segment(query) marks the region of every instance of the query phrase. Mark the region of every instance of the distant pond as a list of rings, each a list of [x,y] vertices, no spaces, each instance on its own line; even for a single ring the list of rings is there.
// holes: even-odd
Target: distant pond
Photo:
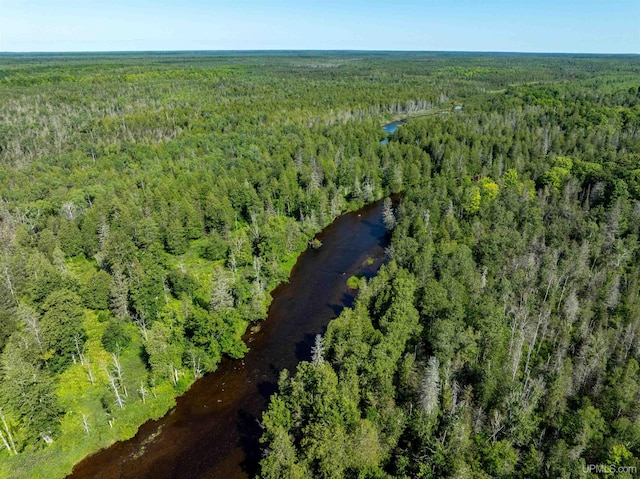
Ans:
[[[400,120],[387,124],[383,125],[383,129],[387,135],[394,133],[397,130],[398,126],[405,124],[405,120]],[[388,143],[388,139],[385,139],[381,141],[382,146],[383,145]]]

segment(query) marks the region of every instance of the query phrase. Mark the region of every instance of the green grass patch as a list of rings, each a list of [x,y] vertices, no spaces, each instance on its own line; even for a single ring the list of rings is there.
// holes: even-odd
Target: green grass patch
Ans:
[[[355,275],[350,277],[349,277],[346,284],[349,289],[359,289],[361,286],[363,281],[366,281],[364,275]]]

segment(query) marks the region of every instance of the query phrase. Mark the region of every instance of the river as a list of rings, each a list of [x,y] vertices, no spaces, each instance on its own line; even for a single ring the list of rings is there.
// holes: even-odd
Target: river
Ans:
[[[345,286],[350,275],[362,274],[368,277],[375,275],[384,260],[384,250],[388,243],[388,237],[382,222],[382,200],[358,210],[339,217],[317,236],[324,245],[317,250],[309,249],[301,254],[290,276],[289,282],[281,285],[272,292],[273,298],[268,314],[259,331],[247,333],[244,338],[250,350],[242,360],[223,359],[217,370],[196,381],[186,393],[177,399],[177,405],[163,418],[143,424],[133,439],[117,443],[88,457],[74,467],[71,477],[76,479],[89,478],[127,479],[194,478],[231,479],[253,477],[257,471],[261,453],[259,442],[261,431],[258,422],[271,394],[276,391],[279,372],[285,368],[294,371],[298,362],[310,359],[312,345],[316,334],[324,332],[329,321],[354,302],[355,293]]]
[[[386,124],[382,127],[384,131],[387,135],[391,134],[395,132],[399,126],[403,125],[406,121],[407,120],[398,120],[400,121],[395,121],[391,123]],[[390,141],[388,140],[390,139],[386,138],[380,142],[382,145],[386,144]]]

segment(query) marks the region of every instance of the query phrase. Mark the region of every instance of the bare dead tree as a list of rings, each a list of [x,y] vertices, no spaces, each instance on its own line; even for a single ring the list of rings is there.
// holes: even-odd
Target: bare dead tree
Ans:
[[[190,353],[192,366],[194,377],[196,379],[200,378],[202,375],[202,371],[201,367],[200,358],[192,349]]]
[[[116,377],[110,372],[108,368],[105,368],[106,375],[109,383],[109,385],[114,394],[115,398],[115,402],[117,406],[121,409],[123,409],[125,404],[123,399],[120,394],[120,391],[118,386]],[[112,426],[110,421],[111,428]]]
[[[490,439],[493,445],[496,440],[499,433],[505,428],[504,419],[502,415],[498,409],[494,409],[492,413],[491,418],[489,422],[489,427],[491,434]]]
[[[318,366],[324,362],[325,347],[324,346],[324,338],[318,333],[315,338],[315,343],[311,350],[312,356],[312,362],[314,366]]]
[[[258,215],[255,211],[251,211],[250,214],[250,218],[251,222],[250,225],[249,230],[254,241],[258,241],[260,237],[260,229],[258,221]]]
[[[113,372],[119,388],[122,389],[123,395],[128,398],[128,393],[124,381],[121,363],[120,360],[120,354],[119,347],[116,353],[111,353],[111,355],[113,366]]]
[[[433,356],[429,360],[425,374],[420,387],[420,404],[422,408],[427,414],[431,414],[438,410],[441,387],[439,369],[439,360]]]
[[[41,352],[44,352],[41,335],[40,319],[36,311],[28,306],[20,305],[18,308],[17,315],[20,321],[24,324],[25,330],[34,340]]]
[[[231,291],[231,285],[232,279],[229,273],[225,269],[218,265],[214,269],[212,276],[210,288],[210,305],[211,311],[218,313],[233,307],[234,301]]]
[[[145,385],[144,386],[144,381],[141,380],[140,385],[140,386],[138,389],[138,393],[139,393],[142,400],[143,404],[146,404],[146,398],[148,394],[148,391]]]
[[[5,417],[1,408],[0,409],[0,421],[2,421],[3,429],[0,429],[0,436],[2,439],[3,443],[11,455],[12,454],[17,455],[17,450],[14,442],[13,437],[6,421]]]
[[[89,436],[89,425],[87,416],[83,412],[82,416],[82,420],[83,428],[85,435]]]
[[[120,268],[114,268],[113,275],[113,282],[110,294],[110,303],[111,309],[116,317],[123,319],[129,317],[129,308],[128,297],[129,287],[127,279]]]
[[[143,315],[134,318],[134,323],[137,325],[141,335],[144,339],[146,342],[148,339],[148,334],[147,323],[146,319]]]
[[[394,213],[391,199],[387,197],[383,202],[383,222],[386,229],[391,230],[395,229],[396,223],[396,218]]]
[[[81,364],[83,365],[85,364],[85,360],[83,352],[80,347],[80,336],[78,335],[74,335],[74,337],[73,337],[76,350],[79,359]]]
[[[89,357],[88,356],[84,358],[84,365],[87,373],[88,379],[92,385],[95,384],[95,380],[93,374]]]

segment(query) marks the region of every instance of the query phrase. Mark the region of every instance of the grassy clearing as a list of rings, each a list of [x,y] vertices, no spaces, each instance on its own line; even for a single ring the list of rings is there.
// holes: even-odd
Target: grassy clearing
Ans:
[[[0,466],[0,477],[12,478],[28,478],[63,477],[71,472],[73,465],[86,456],[117,441],[133,437],[141,424],[147,420],[160,418],[174,405],[177,392],[169,383],[162,383],[150,390],[144,402],[139,392],[140,378],[146,378],[148,373],[144,359],[142,339],[134,325],[128,325],[133,340],[120,357],[124,383],[128,395],[125,399],[125,407],[121,410],[115,403],[115,398],[109,390],[107,370],[113,367],[113,358],[102,346],[101,338],[107,323],[101,322],[95,311],[87,310],[85,324],[88,337],[85,350],[84,364],[78,362],[67,369],[60,377],[56,392],[61,406],[68,412],[62,417],[60,434],[54,442],[42,449],[25,454],[5,457]],[[78,261],[74,268],[84,269]],[[86,431],[83,421],[88,425]]]

